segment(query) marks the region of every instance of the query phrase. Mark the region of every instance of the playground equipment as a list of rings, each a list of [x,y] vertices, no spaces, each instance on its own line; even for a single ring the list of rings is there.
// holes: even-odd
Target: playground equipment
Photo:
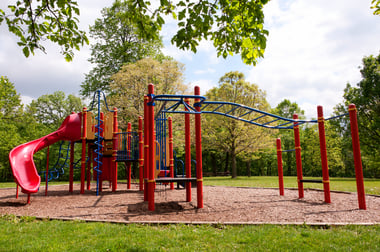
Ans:
[[[279,187],[280,195],[284,195],[283,171],[282,162],[282,152],[296,151],[297,178],[299,198],[304,198],[304,192],[303,183],[323,183],[324,197],[326,203],[331,203],[330,192],[328,165],[326,146],[326,142],[324,122],[333,119],[349,115],[350,117],[351,130],[355,169],[357,188],[359,208],[365,210],[366,208],[362,166],[361,160],[357,121],[356,108],[354,104],[350,104],[349,107],[349,113],[344,114],[330,118],[324,119],[323,114],[323,106],[317,106],[318,120],[311,120],[310,123],[318,123],[320,146],[320,150],[322,169],[322,180],[311,180],[303,179],[302,164],[299,130],[299,126],[302,121],[298,120],[298,114],[293,115],[294,122],[293,123],[295,149],[287,150],[281,150],[281,138],[276,139],[278,172],[279,180]]]
[[[299,120],[296,114],[292,119],[285,118],[239,104],[220,101],[206,101],[206,97],[200,96],[200,88],[195,86],[194,95],[155,95],[153,83],[148,88],[148,93],[144,98],[144,120],[139,116],[139,127],[138,132],[133,132],[129,123],[126,132],[119,132],[117,118],[117,109],[109,110],[105,95],[100,90],[95,93],[90,109],[83,108],[82,112],[69,115],[58,130],[44,137],[16,147],[9,153],[9,159],[16,184],[21,187],[22,191],[28,194],[28,204],[30,200],[30,194],[38,191],[41,179],[36,169],[33,159],[33,154],[42,149],[60,140],[70,141],[70,164],[69,191],[73,192],[73,172],[74,142],[80,142],[82,146],[81,159],[81,179],[80,194],[85,192],[85,180],[87,176],[87,190],[90,190],[90,183],[93,176],[96,181],[96,194],[102,191],[103,180],[108,180],[112,187],[112,191],[117,191],[117,184],[118,162],[125,162],[127,167],[128,189],[131,182],[131,162],[139,162],[139,189],[144,191],[144,201],[148,201],[148,210],[155,210],[154,195],[156,183],[170,184],[170,189],[174,189],[173,182],[185,184],[187,202],[191,202],[191,182],[196,183],[197,191],[197,208],[203,208],[203,181],[202,158],[201,123],[201,114],[217,114],[258,126],[273,129],[293,129],[295,134],[295,149],[297,160],[297,175],[299,191],[299,197],[303,198],[303,183],[316,181],[303,180],[302,173],[301,148],[299,142],[299,126],[305,123],[319,123],[323,180],[317,183],[324,183],[325,201],[330,204],[329,181],[324,128],[324,121],[335,118],[323,119],[322,107],[318,107],[318,120]],[[172,119],[166,115],[171,113],[184,114],[185,128],[185,175],[181,177],[175,168],[179,162],[174,162]],[[354,105],[350,105],[349,111],[351,120],[352,137],[353,141],[359,203],[360,209],[365,209],[365,200],[359,141],[357,130],[356,110]],[[191,172],[191,160],[190,118],[191,114],[195,117],[196,172],[194,177]],[[280,194],[283,195],[281,148],[280,140],[277,141],[277,149],[279,172]],[[156,102],[162,102],[163,106],[155,118],[154,109]],[[101,111],[101,99],[102,95],[105,104],[106,114]],[[97,109],[95,116],[91,111]]]

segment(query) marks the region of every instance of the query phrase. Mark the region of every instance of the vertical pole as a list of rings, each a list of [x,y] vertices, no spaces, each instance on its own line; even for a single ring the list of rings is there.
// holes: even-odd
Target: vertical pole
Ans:
[[[295,147],[296,158],[297,172],[297,178],[298,186],[299,198],[303,198],[304,196],[304,191],[303,184],[301,180],[303,179],[302,168],[301,150],[300,143],[299,126],[297,120],[298,122],[298,115],[294,113],[293,118],[295,120],[293,130],[294,128]]]
[[[276,139],[277,151],[277,157],[278,171],[279,187],[279,191],[281,196],[284,196],[284,190],[283,173],[282,155],[281,143],[281,139],[279,138]]]
[[[69,192],[73,192],[73,185],[74,169],[74,149],[75,143],[76,142],[72,141],[70,143],[70,163],[69,180]]]
[[[154,105],[155,105],[153,101],[154,93],[154,85],[149,83],[148,88],[148,93],[149,99],[147,104],[148,106],[148,111],[149,123],[148,127],[149,129],[149,152],[148,167],[149,171],[148,188],[148,208],[150,211],[154,211],[155,207],[154,201],[155,179],[154,175],[155,169],[155,154],[154,149],[155,151],[154,145],[155,147],[154,130]]]
[[[139,190],[142,191],[143,191],[143,181],[144,183],[143,175],[144,177],[143,170],[144,165],[143,162],[144,162],[143,155],[143,143],[144,145],[143,136],[143,132],[142,128],[143,124],[143,120],[141,116],[139,116],[138,132],[139,140],[139,147],[138,151],[139,155]]]
[[[117,109],[115,106],[113,109],[113,152],[111,172],[112,176],[112,190],[113,192],[117,190],[118,170],[117,156],[118,144],[118,128],[117,113]]]
[[[190,114],[186,112],[185,117],[185,164],[186,176],[187,178],[191,178],[191,141],[190,122]],[[186,182],[186,201],[189,202],[191,201],[191,182]],[[187,98],[186,97],[185,101],[188,105],[189,103],[189,99]],[[189,110],[185,108],[185,112]]]
[[[17,183],[16,185],[16,199],[18,199],[19,193],[19,187]]]
[[[325,202],[327,203],[331,203],[330,194],[329,176],[328,163],[327,157],[326,142],[325,131],[324,122],[323,109],[322,105],[317,107],[318,117],[319,138],[320,140],[320,151],[321,157],[323,184],[324,190],[324,194]]]
[[[86,147],[87,129],[87,108],[85,107],[83,108],[82,117],[82,144],[81,163],[81,181],[80,194],[84,194],[84,186],[86,167],[85,168],[86,158]]]
[[[131,160],[132,159],[131,154],[131,137],[132,131],[131,124],[132,123],[128,122],[127,127],[127,159]],[[127,161],[126,163],[127,167],[127,189],[131,189],[131,161]]]
[[[366,209],[366,202],[365,197],[364,182],[362,164],[361,158],[360,143],[358,130],[357,115],[357,110],[355,104],[350,104],[349,107],[349,111],[351,130],[352,141],[354,161],[355,167],[356,181],[357,187],[358,199],[359,209],[367,210]]]
[[[101,171],[97,173],[98,186],[99,192],[102,192],[103,180],[103,153],[104,147],[103,149],[104,130],[104,113],[102,112],[100,112],[100,121],[101,123],[99,131],[99,140],[101,145],[99,151],[100,154],[98,158],[100,159],[98,170],[100,170]],[[99,105],[99,112],[100,110],[100,93],[99,96],[99,102],[98,107]]]
[[[197,208],[203,208],[203,178],[202,157],[202,146],[201,125],[201,108],[200,99],[196,98],[194,101],[195,103],[194,105],[197,112],[199,112],[195,114],[195,127],[196,149],[196,166],[197,186]],[[199,86],[195,86],[194,90],[194,94],[198,96],[200,95],[200,90]]]
[[[29,193],[27,196],[27,204],[30,204],[31,202],[30,197],[31,199],[31,195]]]
[[[87,148],[88,155],[87,170],[87,190],[90,190],[91,188],[91,170],[92,156],[92,152],[90,147],[90,143],[88,143]]]
[[[169,151],[168,155],[170,155],[166,158],[169,158],[169,163],[170,177],[173,178],[174,178],[174,165],[173,140],[172,122],[172,117],[168,117],[168,125],[169,143]],[[174,190],[174,184],[172,181],[170,184],[170,190]]]
[[[45,196],[47,196],[48,188],[48,180],[49,164],[49,160],[50,150],[50,146],[48,146],[47,151],[47,156],[46,167],[45,182]]]
[[[148,105],[147,105],[149,97],[145,95],[144,98],[144,201],[148,201],[148,184],[147,182],[149,178],[149,126],[148,128],[149,122]]]

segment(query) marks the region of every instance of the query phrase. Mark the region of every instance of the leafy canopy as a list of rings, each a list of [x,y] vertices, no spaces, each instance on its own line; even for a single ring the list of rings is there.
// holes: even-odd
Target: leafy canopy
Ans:
[[[134,13],[134,9],[131,9],[131,1],[124,1],[116,0],[111,7],[104,8],[101,12],[102,17],[97,19],[94,25],[90,27],[90,35],[96,42],[91,47],[91,57],[89,61],[96,66],[85,76],[85,80],[81,86],[81,94],[84,96],[91,96],[93,92],[100,89],[108,93],[109,89],[110,77],[119,71],[124,64],[129,63],[133,63],[145,57],[163,57],[160,50],[162,47],[162,42],[159,36],[158,30],[153,31],[154,38],[149,40],[139,37],[138,32],[137,24],[133,18]]]
[[[84,32],[78,28],[78,17],[80,12],[76,1],[68,0],[39,0],[35,1],[27,0],[19,0],[13,5],[8,5],[8,9],[4,10],[0,9],[0,26],[4,20],[10,32],[17,36],[19,40],[17,43],[22,48],[23,54],[27,57],[37,49],[46,52],[45,48],[41,42],[49,40],[61,47],[61,52],[67,61],[72,61],[74,54],[73,49],[79,50],[82,45],[90,43]]]
[[[132,6],[137,10],[135,16],[143,37],[153,37],[153,31],[160,30],[165,21],[163,16],[171,14],[174,19],[178,21],[178,30],[171,40],[178,48],[195,52],[197,47],[202,39],[211,40],[217,51],[218,56],[225,58],[229,55],[240,53],[243,61],[247,64],[256,64],[258,59],[263,56],[266,46],[266,38],[268,31],[263,28],[264,18],[263,7],[269,0],[231,0],[197,1],[181,0],[174,3],[168,0],[160,0],[160,5],[156,8],[151,8],[151,2],[148,0],[133,0]],[[156,21],[153,26],[149,23],[145,23],[149,16]],[[147,14],[152,12],[152,16]]]

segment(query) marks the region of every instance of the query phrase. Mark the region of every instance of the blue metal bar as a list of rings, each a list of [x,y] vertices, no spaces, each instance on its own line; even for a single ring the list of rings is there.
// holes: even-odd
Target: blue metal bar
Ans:
[[[294,149],[290,149],[288,150],[284,150],[281,152],[292,152],[296,150]]]
[[[280,120],[281,119],[277,118],[276,119],[265,123],[262,125],[267,125],[273,122]]]
[[[260,116],[249,121],[251,121],[252,122],[264,117],[268,115],[264,114]]]

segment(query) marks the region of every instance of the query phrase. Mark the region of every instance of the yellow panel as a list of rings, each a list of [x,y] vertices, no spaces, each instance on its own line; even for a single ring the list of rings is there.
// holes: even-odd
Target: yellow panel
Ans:
[[[95,120],[92,112],[87,112],[87,139],[90,140],[94,140],[95,138]]]
[[[104,139],[108,140],[112,140],[113,136],[113,112],[107,112],[104,117]]]

